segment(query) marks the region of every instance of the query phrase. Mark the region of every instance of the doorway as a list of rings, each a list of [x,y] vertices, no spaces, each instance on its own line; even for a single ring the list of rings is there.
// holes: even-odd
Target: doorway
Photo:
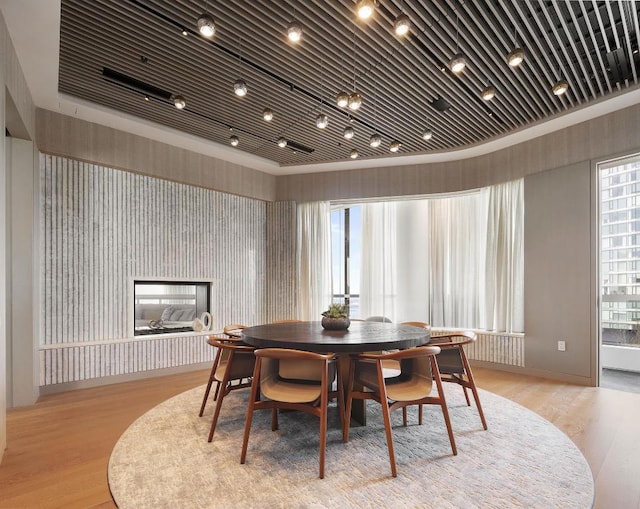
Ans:
[[[600,329],[600,386],[633,392],[640,392],[640,154],[631,156],[598,165],[599,194],[599,219]]]

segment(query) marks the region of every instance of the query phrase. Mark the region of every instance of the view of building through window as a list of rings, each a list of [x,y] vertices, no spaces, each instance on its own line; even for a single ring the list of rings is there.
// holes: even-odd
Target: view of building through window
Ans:
[[[349,308],[349,317],[354,318],[361,318],[359,302],[360,295],[360,276],[362,247],[361,226],[361,206],[333,210],[331,214],[332,250],[332,286],[333,302],[346,304]]]
[[[600,169],[601,243],[601,283],[602,303],[601,314],[602,344],[616,345],[620,344],[640,346],[640,156],[619,162],[614,166],[605,166]]]

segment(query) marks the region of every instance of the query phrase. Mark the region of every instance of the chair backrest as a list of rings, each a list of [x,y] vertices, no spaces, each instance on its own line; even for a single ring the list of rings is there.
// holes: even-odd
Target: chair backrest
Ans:
[[[377,322],[392,323],[392,321],[388,318],[384,316],[373,316],[365,318],[365,321],[372,322]]]
[[[429,345],[438,345],[443,351],[439,354],[437,360],[439,368],[442,374],[460,374],[465,372],[464,362],[462,357],[463,353],[462,346],[468,344],[475,342],[477,337],[474,331],[463,331],[459,332],[454,332],[432,336]]]
[[[404,325],[417,327],[424,328],[429,330],[432,328],[431,327],[428,323],[419,321],[408,321],[406,322],[401,322],[401,325]]]
[[[211,345],[219,349],[219,356],[218,369],[221,370],[221,374],[216,374],[216,379],[222,380],[225,370],[229,369],[228,378],[232,380],[252,377],[255,364],[254,347],[240,343],[234,339],[216,338],[211,337],[208,342]]]
[[[440,347],[428,345],[384,354],[361,354],[358,358],[374,360],[382,368],[382,364],[389,361],[398,361],[400,365],[400,375],[384,379],[387,395],[391,399],[397,401],[412,401],[426,397],[431,393],[433,376],[431,359],[441,352]],[[364,385],[374,390],[379,390],[377,370],[373,370],[364,363],[358,363],[356,379]]]
[[[242,337],[242,329],[247,328],[247,325],[239,324],[228,324],[223,328],[223,333],[229,337],[238,338]]]
[[[326,392],[329,382],[329,361],[335,358],[334,353],[325,354],[289,349],[268,348],[255,351],[255,355],[260,361],[260,390],[268,399],[284,402],[312,402]],[[283,379],[280,374],[280,362],[284,363],[303,362],[314,372],[320,372],[319,384],[309,384],[303,379]]]

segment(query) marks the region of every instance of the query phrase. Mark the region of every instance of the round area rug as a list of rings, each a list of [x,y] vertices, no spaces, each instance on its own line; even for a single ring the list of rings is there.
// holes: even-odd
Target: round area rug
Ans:
[[[271,432],[269,411],[257,411],[254,416],[245,466],[239,463],[245,418],[248,390],[235,391],[225,398],[217,428],[212,443],[206,442],[214,404],[210,400],[203,418],[197,416],[205,386],[185,392],[157,406],[135,421],[120,438],[111,455],[108,472],[109,484],[114,501],[120,509],[167,508],[377,508],[591,508],[595,489],[587,461],[569,438],[545,419],[517,404],[486,391],[479,392],[489,429],[483,430],[475,407],[466,406],[461,387],[444,384],[459,455],[453,457],[440,407],[425,405],[423,425],[417,425],[417,407],[409,408],[409,426],[402,427],[402,411],[392,413],[393,434],[398,470],[398,478],[391,477],[380,404],[367,402],[368,426],[352,428],[349,443],[343,444],[335,402],[330,409],[325,472],[325,479],[318,479],[319,422],[317,418],[297,412],[281,413],[279,431]]]

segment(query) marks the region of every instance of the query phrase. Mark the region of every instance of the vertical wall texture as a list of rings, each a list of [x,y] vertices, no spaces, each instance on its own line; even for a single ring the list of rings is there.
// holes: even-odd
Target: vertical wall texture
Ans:
[[[263,321],[266,290],[266,202],[138,175],[55,156],[42,155],[41,160],[41,294],[40,385],[46,385],[202,362],[212,359],[212,352],[202,337],[133,338],[128,318],[131,306],[130,285],[135,278],[178,278],[214,281],[212,309],[215,330],[230,322],[256,324]]]
[[[269,202],[267,206],[267,260],[268,272],[270,276],[267,294],[266,318],[267,322],[279,320],[296,318],[296,244],[296,202]]]

